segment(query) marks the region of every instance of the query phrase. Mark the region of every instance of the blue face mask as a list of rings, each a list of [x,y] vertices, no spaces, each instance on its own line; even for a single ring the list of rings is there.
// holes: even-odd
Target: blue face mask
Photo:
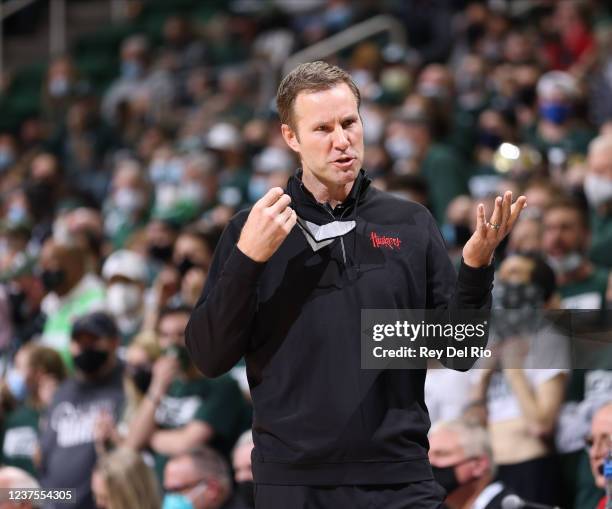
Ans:
[[[131,60],[127,60],[121,63],[121,75],[127,79],[136,79],[140,78],[143,72],[143,66],[137,61]]]
[[[250,201],[254,203],[265,195],[269,188],[268,184],[267,179],[258,177],[252,177],[249,182],[248,189],[248,197]]]
[[[25,378],[19,371],[13,369],[8,373],[7,378],[7,384],[12,395],[19,401],[23,401],[27,396],[28,391]]]
[[[541,104],[539,110],[540,116],[544,119],[549,121],[557,125],[561,125],[566,122],[570,115],[571,111],[571,107],[567,104],[550,102]]]
[[[179,493],[169,493],[165,495],[163,500],[162,509],[194,509],[192,502],[185,496]]]

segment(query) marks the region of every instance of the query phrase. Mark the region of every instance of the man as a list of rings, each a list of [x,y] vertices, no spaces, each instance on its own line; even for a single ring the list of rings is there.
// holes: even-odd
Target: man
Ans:
[[[157,327],[159,344],[164,353],[154,366],[152,381],[147,393],[130,425],[126,444],[136,450],[149,446],[155,454],[156,471],[161,479],[166,461],[170,458],[184,453],[203,444],[207,444],[226,454],[230,452],[233,443],[250,422],[250,410],[247,406],[236,382],[228,376],[213,380],[202,377],[190,360],[185,347],[184,331],[189,318],[190,307],[169,307],[162,310]]]
[[[500,481],[494,481],[495,475],[495,466],[488,435],[485,429],[477,425],[472,425],[457,419],[456,421],[442,421],[432,427],[429,437],[430,448],[429,457],[436,478],[444,487],[448,493],[445,504],[450,509],[468,509],[472,508],[489,509],[502,508],[501,501],[509,492]]]
[[[90,485],[90,479],[96,460],[94,434],[96,422],[103,416],[110,416],[116,421],[122,408],[124,398],[122,380],[122,370],[116,352],[120,342],[118,330],[111,317],[101,312],[94,312],[79,319],[73,324],[70,351],[74,359],[75,375],[60,386],[47,413],[41,435],[41,460],[40,475],[41,485],[47,489],[62,487],[76,489],[75,507],[81,509],[91,509],[95,508]]]
[[[232,485],[228,466],[220,455],[210,448],[202,447],[181,454],[171,459],[167,464],[164,471],[163,485],[166,492],[163,504],[164,509],[190,508],[195,509],[232,509],[236,507],[232,494]]]
[[[482,308],[489,305],[493,269],[490,264],[495,247],[509,230],[526,202],[522,196],[511,208],[511,194],[498,198],[490,223],[485,220],[484,206],[479,205],[477,231],[465,246],[458,281],[434,220],[424,207],[374,190],[361,167],[364,153],[363,128],[359,114],[360,93],[349,75],[338,68],[319,61],[299,66],[282,81],[277,97],[283,139],[300,158],[302,170],[289,180],[286,193],[274,187],[248,211],[237,215],[229,224],[218,245],[202,296],[187,326],[187,344],[196,365],[207,376],[220,376],[245,355],[254,409],[254,438],[253,467],[256,507],[355,507],[360,506],[428,508],[438,507],[442,495],[432,476],[426,453],[429,422],[423,399],[424,372],[360,370],[360,311],[364,308],[433,308],[451,305],[461,308]]]
[[[145,257],[136,252],[124,249],[113,252],[106,260],[102,269],[102,275],[106,283],[106,308],[114,317],[121,334],[122,344],[127,345],[141,328],[143,318],[145,290],[148,278],[148,274]]]
[[[101,280],[95,275],[87,272],[84,259],[83,252],[79,247],[56,242],[52,239],[48,239],[43,246],[39,261],[42,283],[47,293],[41,303],[41,309],[47,317],[42,334],[42,343],[54,348],[60,352],[67,363],[71,363],[69,348],[72,322],[77,317],[93,311],[103,309],[105,302],[105,289]]]
[[[587,171],[584,183],[584,190],[591,210],[592,240],[589,255],[592,261],[608,268],[612,268],[612,260],[610,254],[612,250],[612,134],[607,134],[594,139],[589,146],[587,165]]]
[[[589,447],[589,458],[592,472],[597,488],[601,489],[605,489],[605,480],[603,472],[604,461],[612,448],[612,400],[599,409],[593,417],[590,436],[587,442]],[[597,509],[605,509],[605,496],[597,506]]]
[[[36,479],[26,472],[18,468],[9,466],[0,468],[0,509],[34,509],[40,506],[37,501],[28,499],[16,500],[10,499],[10,490],[22,489],[33,490],[39,489],[40,487]]]
[[[596,266],[587,258],[586,253],[589,245],[590,235],[588,220],[585,213],[579,205],[569,200],[553,202],[545,211],[543,218],[543,225],[542,248],[549,264],[556,273],[559,289],[562,299],[562,307],[569,309],[601,309],[605,307],[606,295],[608,284],[608,270]]]

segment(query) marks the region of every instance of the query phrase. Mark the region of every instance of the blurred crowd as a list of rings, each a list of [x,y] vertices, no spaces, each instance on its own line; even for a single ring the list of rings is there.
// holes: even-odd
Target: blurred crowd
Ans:
[[[474,229],[478,202],[490,209],[496,196],[508,189],[527,196],[528,207],[496,255],[495,307],[604,310],[612,306],[612,10],[606,2],[594,0],[487,1],[435,0],[377,1],[313,0],[218,3],[208,21],[198,24],[186,16],[168,13],[157,42],[137,32],[121,43],[119,75],[99,97],[68,54],[49,62],[40,98],[41,115],[24,119],[18,129],[0,133],[0,396],[0,485],[75,489],[79,507],[109,509],[161,507],[207,509],[253,507],[249,389],[244,363],[214,381],[200,376],[186,353],[183,330],[203,288],[215,246],[228,220],[295,172],[298,162],[281,137],[273,96],[286,58],[293,53],[379,14],[391,15],[407,30],[407,48],[377,36],[357,43],[327,59],[349,71],[360,88],[366,148],[364,167],[377,187],[427,206],[437,220],[452,259],[459,263],[462,248]],[[433,424],[431,462],[447,473],[448,507],[464,507],[494,481],[526,499],[571,508],[595,508],[603,495],[602,464],[612,445],[612,371],[605,362],[593,369],[510,369],[503,366],[466,373],[431,370],[425,392]],[[129,14],[135,17],[146,2],[132,1]]]

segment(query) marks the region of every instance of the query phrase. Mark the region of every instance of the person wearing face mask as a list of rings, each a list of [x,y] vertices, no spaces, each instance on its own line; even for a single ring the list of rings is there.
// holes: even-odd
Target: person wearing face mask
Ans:
[[[192,362],[186,349],[184,335],[191,308],[183,306],[165,308],[161,311],[156,330],[163,354],[153,365],[151,382],[146,394],[130,423],[125,442],[126,446],[139,450],[148,448],[154,452],[156,471],[161,480],[166,461],[204,443],[227,455],[238,436],[250,425],[250,409],[244,400],[236,382],[228,376],[213,380],[203,377]]]
[[[460,420],[442,421],[433,426],[429,434],[429,457],[435,479],[448,492],[444,503],[448,509],[502,509],[502,499],[512,492],[506,488],[503,483],[495,479],[496,468],[487,431],[479,425]]]
[[[589,257],[595,263],[612,269],[612,209],[612,134],[607,134],[594,139],[589,146],[587,165],[587,170],[584,183],[584,191],[590,207],[592,230],[591,246],[589,252]]]
[[[14,365],[7,378],[8,385],[12,395],[21,403],[4,418],[0,432],[2,447],[0,454],[0,460],[2,464],[18,467],[36,476],[35,460],[39,439],[39,421],[42,414],[50,404],[58,385],[65,379],[65,368],[62,360],[58,353],[50,348],[29,343],[19,349],[15,357]]]
[[[295,163],[290,153],[283,149],[276,147],[266,147],[260,154],[255,157],[254,164],[254,171],[249,181],[248,190],[248,198],[251,203],[254,203],[263,197],[268,190],[276,186],[282,186],[292,174]]]
[[[481,406],[486,416],[486,422],[491,439],[494,460],[498,467],[498,479],[523,499],[543,504],[559,504],[561,493],[558,486],[561,473],[558,459],[553,453],[552,440],[561,408],[568,374],[569,354],[565,339],[546,319],[541,311],[558,309],[559,303],[554,272],[539,256],[522,254],[507,257],[500,266],[493,294],[494,308],[504,310],[496,315],[489,345],[493,345],[500,352],[496,367],[485,367],[474,372],[473,406]],[[529,345],[529,351],[519,355],[520,347]]]
[[[45,289],[46,294],[41,303],[41,310],[47,316],[42,333],[42,344],[55,348],[62,354],[66,362],[71,366],[71,360],[68,350],[72,321],[78,316],[96,310],[102,309],[105,304],[105,287],[99,278],[93,274],[86,272],[85,262],[82,250],[78,247],[59,243],[52,239],[48,239],[43,246],[39,260],[40,278]]]
[[[71,333],[70,352],[74,360],[75,374],[58,387],[57,393],[47,413],[47,419],[41,435],[41,456],[40,475],[41,485],[45,488],[55,488],[59,486],[75,489],[76,506],[85,509],[94,509],[95,505],[91,491],[90,480],[96,460],[95,437],[95,424],[102,414],[111,415],[116,419],[124,403],[122,367],[116,354],[119,343],[119,332],[112,318],[104,312],[95,312],[80,317],[74,322]]]
[[[105,233],[110,239],[115,249],[123,247],[129,236],[145,224],[148,218],[150,202],[150,190],[141,167],[137,161],[128,159],[120,161],[115,170],[111,184],[111,190],[103,207]]]
[[[176,456],[169,461],[164,469],[163,485],[166,492],[161,509],[241,509],[239,502],[232,493],[232,484],[228,466],[226,462],[217,452],[207,447],[200,447]]]
[[[102,275],[107,285],[106,300],[106,308],[114,317],[121,334],[122,344],[128,344],[135,334],[140,330],[143,319],[144,292],[148,276],[146,268],[146,260],[136,252],[127,250],[120,250],[112,253],[105,262],[102,269]]]
[[[568,154],[578,153],[586,155],[588,144],[595,134],[591,130],[582,126],[576,119],[576,110],[578,95],[578,86],[574,77],[564,71],[551,71],[541,76],[537,84],[536,91],[538,103],[538,118],[537,123],[527,128],[523,134],[526,142],[539,150],[542,154],[548,154],[551,148],[561,148]]]
[[[255,505],[254,494],[254,487],[251,460],[251,453],[254,447],[253,435],[251,430],[247,430],[241,435],[233,449],[232,456],[232,464],[234,472],[234,479],[238,496],[241,500],[243,505],[243,509],[254,509]]]
[[[570,200],[559,200],[554,202],[545,210],[542,221],[543,225],[542,248],[548,262],[555,272],[562,300],[562,307],[569,309],[601,309],[605,307],[609,273],[607,269],[595,265],[586,256],[590,240],[590,232],[588,220],[585,211],[576,203]]]

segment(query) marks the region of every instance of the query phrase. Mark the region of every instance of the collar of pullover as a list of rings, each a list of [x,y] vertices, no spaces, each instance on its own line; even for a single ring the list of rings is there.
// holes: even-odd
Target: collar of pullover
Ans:
[[[304,185],[302,179],[302,170],[300,169],[288,180],[286,192],[292,199],[291,205],[296,211],[297,215],[302,219],[318,225],[324,225],[336,221],[355,221],[358,205],[364,200],[371,181],[363,169],[360,170],[345,201],[338,205],[333,209],[327,204],[319,203],[308,189]]]

